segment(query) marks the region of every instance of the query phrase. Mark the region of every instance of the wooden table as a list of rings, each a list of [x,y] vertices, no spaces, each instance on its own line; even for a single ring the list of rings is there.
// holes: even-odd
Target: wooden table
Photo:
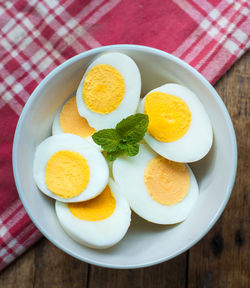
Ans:
[[[235,186],[228,204],[222,216],[208,234],[197,244],[187,252],[167,262],[149,268],[133,270],[117,270],[101,268],[78,261],[57,248],[46,239],[41,240],[0,274],[0,288],[16,287],[21,288],[28,288],[32,287],[39,288],[65,287],[74,288],[84,287],[95,288],[110,288],[169,287],[179,288],[212,287],[221,287],[225,288],[236,287],[250,287],[250,247],[249,243],[250,235],[250,189],[250,155],[250,134],[250,103],[248,95],[250,79],[250,52],[241,58],[215,86],[216,89],[221,96],[228,109],[233,121],[236,133],[238,145],[238,171]]]

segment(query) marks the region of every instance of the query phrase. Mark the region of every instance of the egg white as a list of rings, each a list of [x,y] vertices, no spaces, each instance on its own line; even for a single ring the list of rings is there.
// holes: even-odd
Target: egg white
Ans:
[[[141,78],[139,70],[135,62],[128,56],[124,54],[120,53],[107,53],[103,54],[93,61],[86,71],[81,81],[76,93],[77,104],[78,110],[80,115],[88,120],[89,124],[97,130],[108,128],[114,128],[118,122],[130,115],[135,113],[138,105],[141,91]],[[123,99],[117,109],[113,111],[108,114],[100,114],[92,111],[87,108],[83,100],[82,94],[83,86],[84,81],[90,69],[99,64],[107,64],[112,66],[120,72],[124,80],[125,84],[125,94]]]
[[[39,189],[45,194],[50,197],[63,202],[78,202],[86,200],[93,198],[103,191],[107,184],[109,176],[109,169],[106,161],[104,157],[101,152],[88,142],[79,136],[72,134],[64,133],[49,137],[42,142],[36,149],[34,158],[33,169],[33,173],[35,181]],[[45,171],[47,163],[51,156],[55,153],[62,150],[66,150],[76,152],[83,156],[87,161],[89,166],[90,172],[90,178],[87,186],[83,192],[77,196],[70,198],[65,199],[57,196],[52,193],[47,187],[45,181]]]
[[[57,112],[55,117],[53,121],[52,128],[52,135],[58,135],[56,134],[66,133],[62,130],[59,119],[61,111],[62,111],[63,107],[73,96],[72,96],[68,98],[67,98],[65,102],[62,105]],[[85,138],[84,139],[93,145],[98,149],[101,151],[104,150],[101,147],[94,142],[91,136],[89,136]]]
[[[119,193],[119,190],[115,183],[110,178],[109,183],[110,188],[113,193],[116,202],[116,206],[114,212],[107,218],[103,220],[97,221],[92,221],[82,220],[76,217],[71,213],[66,204],[59,201],[56,201],[55,207],[57,216],[60,223],[67,234],[73,239],[79,243],[83,245],[87,246],[91,248],[102,249],[110,247],[118,243],[125,235],[129,227],[131,219],[131,211],[129,205],[127,201],[123,195]]]
[[[188,193],[182,201],[173,205],[163,205],[154,200],[148,193],[144,180],[144,172],[149,161],[158,156],[148,145],[141,144],[139,153],[133,157],[124,157],[116,159],[113,164],[113,177],[119,188],[128,201],[132,210],[141,217],[151,222],[159,224],[173,224],[178,223],[186,219],[188,215],[189,215],[197,200],[199,192],[198,185],[194,176],[189,166],[186,163],[190,178],[190,187]]]
[[[142,100],[138,108],[138,112],[144,113],[144,105],[147,95],[154,91],[158,91],[178,97],[184,100],[188,106],[190,110],[191,114],[191,123],[189,129],[185,135],[179,139],[175,141],[171,142],[161,142],[157,140],[153,137],[150,134],[146,133],[144,138],[147,143],[151,148],[164,157],[170,160],[177,162],[192,162],[197,161],[203,158],[209,151],[212,145],[213,139],[213,135],[212,126],[209,118],[203,106],[195,94],[187,88],[178,84],[170,83],[172,84],[166,84],[150,91]]]

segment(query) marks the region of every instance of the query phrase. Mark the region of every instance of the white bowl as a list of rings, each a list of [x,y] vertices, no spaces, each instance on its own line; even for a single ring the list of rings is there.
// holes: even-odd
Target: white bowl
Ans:
[[[114,268],[136,268],[148,266],[168,260],[186,251],[198,241],[209,231],[221,214],[228,202],[235,178],[237,163],[237,148],[235,134],[231,120],[227,110],[218,94],[205,78],[190,66],[174,56],[153,48],[134,45],[113,45],[99,48],[84,52],[70,59],[51,72],[39,85],[32,94],[25,106],[19,120],[16,130],[13,147],[13,167],[15,180],[19,195],[26,210],[32,220],[41,232],[54,244],[67,253],[83,261],[100,266]],[[40,192],[34,183],[32,171],[34,152],[37,145],[51,134],[52,121],[57,111],[66,98],[75,92],[86,68],[96,56],[106,51],[116,51],[125,53],[135,60],[140,70],[142,78],[142,96],[150,90],[167,82],[175,82],[180,83],[194,91],[205,107],[213,125],[214,135],[214,141],[211,151],[204,159],[191,165],[199,183],[200,194],[197,204],[188,218],[181,224],[167,226],[152,224],[134,215],[131,226],[125,238],[117,245],[106,250],[95,250],[80,245],[74,241],[64,232],[57,219],[54,207],[54,201]]]

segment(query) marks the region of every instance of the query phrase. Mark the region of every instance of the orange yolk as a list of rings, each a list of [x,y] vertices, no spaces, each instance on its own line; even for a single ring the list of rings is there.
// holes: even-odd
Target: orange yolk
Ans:
[[[60,113],[59,118],[60,125],[64,133],[69,133],[77,135],[82,137],[83,138],[87,138],[87,137],[92,135],[95,131],[95,129],[90,126],[89,125],[86,119],[80,116],[77,109],[76,100],[76,96],[74,96],[66,102],[66,103],[63,107]]]
[[[90,171],[89,166],[86,159],[78,153],[70,151],[66,151],[62,150],[62,151],[57,152],[51,156],[47,163],[45,173],[45,182],[49,190],[55,195],[65,199],[70,198],[77,196],[83,192],[87,186],[89,181],[90,175]]]
[[[88,73],[84,81],[83,88],[83,99],[87,108],[92,111],[101,114],[108,114],[113,111],[117,109],[124,97],[125,93],[125,83],[123,78],[119,71],[110,65],[104,64],[98,64],[91,69]]]
[[[145,104],[144,109],[149,118],[148,133],[157,140],[163,142],[172,142],[177,140],[184,136],[188,130],[190,126],[191,120],[191,113],[187,105],[181,98],[161,92],[155,91],[148,94],[145,100]]]
[[[146,167],[144,174],[144,181],[148,192],[153,199],[161,204],[166,205],[171,205],[176,204],[183,200],[189,191],[190,181],[189,173],[187,168],[184,163],[179,163],[171,161],[160,156],[151,160]]]
[[[93,199],[87,201],[75,203],[68,203],[68,207],[71,213],[76,217],[82,220],[91,221],[98,221],[103,220],[109,217],[114,211],[116,206],[116,202],[112,192],[109,186],[105,186],[107,187],[103,190],[103,192]]]

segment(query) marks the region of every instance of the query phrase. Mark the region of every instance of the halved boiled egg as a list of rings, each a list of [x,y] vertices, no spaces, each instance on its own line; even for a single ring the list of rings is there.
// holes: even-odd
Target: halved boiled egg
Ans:
[[[139,112],[147,114],[149,118],[149,123],[147,132],[144,139],[151,148],[164,157],[177,162],[193,162],[201,159],[208,153],[211,147],[213,139],[213,134],[210,120],[203,106],[195,94],[187,88],[178,84],[166,84],[151,91],[144,97],[139,106]]]
[[[131,211],[127,201],[123,195],[119,193],[118,188],[114,182],[110,179],[108,184],[102,193],[95,198],[87,201],[75,203],[63,203],[56,200],[56,213],[60,223],[67,234],[76,241],[91,248],[107,248],[116,244],[123,238],[129,228],[131,217]]]
[[[151,222],[159,224],[172,224],[184,221],[191,211],[198,197],[199,189],[195,178],[191,170],[187,164],[174,162],[160,156],[156,153],[147,145],[141,143],[139,153],[133,157],[122,157],[114,161],[113,166],[113,177],[119,188],[127,199],[132,210],[141,217]]]
[[[47,195],[63,202],[77,202],[87,200],[97,196],[107,185],[109,174],[109,169],[105,159],[101,152],[91,144],[79,136],[71,134],[65,133],[49,137],[42,142],[36,149],[33,166],[33,172],[35,181],[40,190]]]
[[[106,53],[97,58],[87,69],[81,81],[77,91],[77,106],[80,115],[88,120],[89,124],[97,130],[108,128],[114,128],[119,121],[128,116],[135,113],[138,105],[141,89],[141,78],[139,70],[135,62],[127,55],[120,53]]]
[[[62,133],[69,133],[74,134],[80,136],[85,139],[92,144],[101,149],[93,140],[91,136],[95,133],[95,129],[93,128],[89,125],[87,120],[79,115],[76,102],[76,96],[73,96],[66,100],[64,104],[61,106],[56,115],[53,122],[52,129],[52,135],[56,135]]]

